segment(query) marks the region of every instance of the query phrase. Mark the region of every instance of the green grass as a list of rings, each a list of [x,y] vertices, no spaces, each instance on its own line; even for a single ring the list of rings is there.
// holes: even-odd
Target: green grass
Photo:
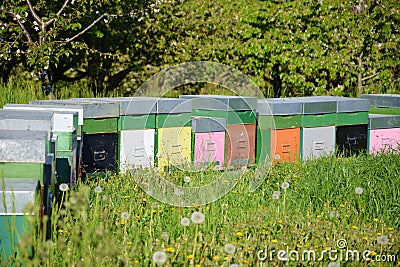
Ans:
[[[229,266],[232,262],[242,266],[270,266],[283,265],[277,254],[279,250],[289,250],[293,260],[299,252],[299,261],[289,261],[287,265],[325,265],[333,261],[343,266],[358,266],[367,264],[360,254],[360,260],[346,260],[346,250],[336,248],[338,240],[345,239],[349,250],[361,252],[370,249],[372,258],[382,255],[396,255],[400,249],[400,217],[400,155],[386,155],[343,158],[328,157],[302,163],[277,164],[267,173],[265,182],[253,194],[247,190],[254,171],[249,169],[235,188],[225,196],[213,203],[198,207],[186,208],[170,206],[159,202],[143,192],[131,176],[110,175],[79,184],[75,190],[66,192],[63,198],[63,208],[54,212],[52,220],[54,228],[52,240],[43,240],[40,234],[24,236],[17,261],[26,265],[69,266],[148,266],[153,264],[152,257],[156,251],[164,251],[167,256],[166,266]],[[205,223],[182,226],[179,221],[184,217],[190,218],[194,211],[201,211],[205,217]],[[328,253],[321,262],[317,259],[323,250],[337,250],[338,260],[329,259]],[[176,172],[167,178],[178,184],[186,184],[182,179],[189,174]],[[311,250],[316,252],[315,260],[307,262],[301,260],[302,252]],[[199,178],[212,180],[203,173],[189,175],[195,184]],[[388,236],[388,245],[379,245],[376,238],[382,235]],[[233,244],[237,250],[232,254],[226,253],[225,244]],[[390,266],[398,263],[380,263],[373,261],[369,266]],[[275,190],[281,192],[278,199],[271,198]],[[130,216],[125,221],[121,216],[122,212],[128,212]],[[281,189],[282,182],[289,182],[289,188]],[[355,193],[357,187],[364,189],[361,195]],[[95,187],[101,188],[102,193],[95,193]],[[268,259],[262,260],[266,253]],[[26,249],[33,246],[33,250]]]

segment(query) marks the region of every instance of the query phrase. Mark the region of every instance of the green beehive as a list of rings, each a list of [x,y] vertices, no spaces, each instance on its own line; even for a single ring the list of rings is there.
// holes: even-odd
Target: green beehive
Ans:
[[[32,178],[5,178],[0,180],[0,262],[7,263],[9,257],[17,252],[17,248],[16,246],[19,240],[22,235],[31,231],[27,218],[27,216],[33,216],[33,214],[26,213],[24,209],[27,204],[32,203],[32,204],[36,203],[35,198],[38,192],[39,186],[38,179]]]

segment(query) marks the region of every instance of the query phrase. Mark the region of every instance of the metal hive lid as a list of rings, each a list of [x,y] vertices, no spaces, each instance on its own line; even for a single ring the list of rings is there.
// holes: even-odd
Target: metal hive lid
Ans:
[[[193,99],[193,109],[213,110],[234,111],[256,111],[257,107],[257,97],[243,96],[235,96],[213,95],[182,95],[178,98],[187,99]]]
[[[295,115],[302,114],[302,104],[297,101],[292,101],[288,99],[284,98],[268,98],[266,99],[259,99],[257,102],[257,113],[262,116],[281,115]]]
[[[27,104],[7,104],[2,108],[5,109],[19,110],[23,110],[42,111],[40,110],[47,111],[60,112],[73,113],[71,114],[77,113],[78,119],[78,125],[83,125],[83,109],[79,108],[56,107],[54,106]]]
[[[83,109],[83,116],[85,119],[92,118],[102,118],[119,117],[119,104],[115,103],[100,101],[80,100],[72,99],[67,100],[38,100],[30,101],[30,104],[37,105],[49,105],[53,106],[75,108],[79,108]]]
[[[312,96],[308,97],[292,97],[287,99],[290,101],[297,101],[301,103],[302,105],[302,114],[306,115],[317,114],[321,114],[336,113],[337,107],[337,101],[333,99],[328,99],[324,97],[315,96]]]
[[[389,115],[373,114],[369,114],[369,129],[376,129],[395,128],[399,128],[400,126],[400,116],[396,115]]]
[[[188,99],[172,98],[159,98],[157,102],[157,114],[172,114],[187,113],[191,113],[192,111],[192,101]]]
[[[359,98],[369,99],[370,101],[371,106],[382,107],[391,107],[400,108],[400,94],[363,94],[359,96],[361,97]]]

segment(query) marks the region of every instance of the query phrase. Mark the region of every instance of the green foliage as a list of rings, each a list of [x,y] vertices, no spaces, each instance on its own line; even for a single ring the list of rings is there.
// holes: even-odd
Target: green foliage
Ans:
[[[50,23],[44,30],[40,26],[37,32],[32,17],[25,1],[15,2],[8,0],[0,6],[0,36],[3,40],[0,54],[3,81],[19,66],[24,64],[24,69],[37,67],[32,73],[35,77],[41,68],[48,65],[52,71],[54,84],[60,81],[72,82],[83,79],[87,80],[94,92],[118,90],[121,94],[132,95],[145,80],[166,67],[190,61],[210,61],[223,63],[236,68],[248,75],[261,89],[265,96],[321,95],[325,94],[355,96],[361,93],[397,93],[400,87],[399,43],[400,27],[399,1],[395,0],[382,1],[364,0],[345,2],[339,0],[263,1],[234,0],[214,1],[171,1],[167,2],[127,1],[112,2],[108,0],[69,2],[61,14],[57,13],[63,3],[40,1],[34,4],[40,18]],[[28,43],[26,35],[10,10],[20,15],[33,41]],[[186,92],[200,92],[203,85],[181,88]],[[97,20],[91,28],[74,39],[73,36],[80,33]],[[123,16],[105,16],[98,20],[103,14],[126,14]],[[24,17],[26,11],[29,17]]]

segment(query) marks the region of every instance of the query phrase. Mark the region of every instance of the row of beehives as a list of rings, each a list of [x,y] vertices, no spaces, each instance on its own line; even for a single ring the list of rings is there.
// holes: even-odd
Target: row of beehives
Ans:
[[[131,169],[157,166],[160,172],[179,167],[210,167],[214,169],[237,168],[265,161],[291,161],[297,158],[307,159],[335,152],[345,155],[358,153],[369,150],[374,153],[386,147],[395,147],[400,141],[400,116],[369,114],[369,110],[375,113],[400,114],[400,95],[366,95],[361,99],[337,97],[307,97],[259,100],[253,97],[204,96],[182,96],[178,99],[141,97],[127,98],[76,99],[49,101],[33,101],[28,105],[7,104],[0,112],[0,173],[6,182],[6,187],[13,185],[26,191],[36,187],[39,180],[43,199],[42,203],[44,214],[49,213],[54,191],[52,185],[66,183],[72,186],[83,171],[90,174],[109,170],[124,173]],[[17,214],[21,212],[25,198],[17,198],[14,202]],[[6,201],[7,210],[11,209],[11,200]]]

